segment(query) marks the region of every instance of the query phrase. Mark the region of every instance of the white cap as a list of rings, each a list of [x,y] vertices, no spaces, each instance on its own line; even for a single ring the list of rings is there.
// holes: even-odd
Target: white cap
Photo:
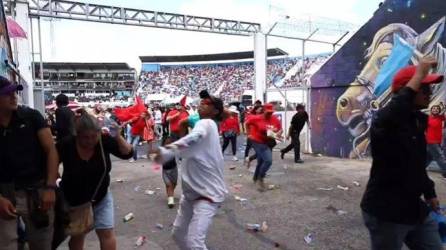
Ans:
[[[229,111],[233,113],[237,113],[238,115],[239,111],[238,111],[236,106],[230,106],[228,110]]]

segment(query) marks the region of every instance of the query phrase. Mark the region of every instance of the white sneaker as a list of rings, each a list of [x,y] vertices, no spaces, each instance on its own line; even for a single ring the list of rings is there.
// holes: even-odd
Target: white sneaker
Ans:
[[[233,161],[238,161],[238,158],[235,156],[233,156]]]
[[[136,162],[133,158],[129,160],[129,163],[135,163]]]
[[[171,208],[173,208],[175,205],[174,197],[168,197],[168,201],[167,204],[168,202],[168,207]]]

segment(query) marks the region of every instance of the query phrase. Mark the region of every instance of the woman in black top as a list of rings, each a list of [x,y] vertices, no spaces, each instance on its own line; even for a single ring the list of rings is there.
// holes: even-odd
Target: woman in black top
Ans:
[[[122,159],[128,159],[132,157],[133,153],[132,147],[123,138],[119,132],[115,138],[101,133],[101,128],[97,119],[86,112],[82,110],[75,120],[75,136],[66,138],[58,143],[57,147],[61,162],[63,163],[63,173],[61,185],[66,200],[70,206],[77,206],[92,201],[94,213],[94,226],[99,239],[102,250],[112,250],[116,249],[116,238],[113,230],[114,226],[114,222],[113,199],[109,190],[111,165],[110,154]],[[78,250],[83,249],[85,235],[71,237],[69,244],[70,250]],[[105,167],[101,149],[101,142],[105,158]],[[97,188],[99,188],[95,196],[94,194]]]

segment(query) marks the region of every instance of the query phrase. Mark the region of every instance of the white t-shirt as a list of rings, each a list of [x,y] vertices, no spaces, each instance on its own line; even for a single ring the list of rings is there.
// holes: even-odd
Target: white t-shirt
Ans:
[[[198,121],[193,129],[188,135],[169,145],[160,148],[163,161],[167,161],[176,156],[182,157],[181,171],[183,194],[187,200],[196,200],[197,198],[204,197],[208,198],[215,202],[223,202],[227,193],[226,185],[224,181],[224,160],[220,143],[217,125],[212,119],[203,119]]]
[[[155,110],[154,112],[154,116],[153,114],[154,118],[155,124],[161,124],[162,122],[162,114],[160,110]]]

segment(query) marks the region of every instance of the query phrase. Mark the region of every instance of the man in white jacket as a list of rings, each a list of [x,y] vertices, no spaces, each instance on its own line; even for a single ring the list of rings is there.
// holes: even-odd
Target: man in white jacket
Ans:
[[[182,158],[181,171],[183,193],[181,198],[180,205],[173,229],[173,237],[180,249],[203,250],[207,249],[205,242],[207,232],[212,220],[225,198],[227,191],[223,175],[224,165],[224,161],[220,144],[218,129],[216,121],[220,120],[224,112],[223,103],[221,99],[209,95],[206,91],[200,92],[201,101],[198,110],[200,118],[193,129],[189,134],[175,142],[160,148],[155,154],[155,160],[162,163],[171,159],[177,156]]]

